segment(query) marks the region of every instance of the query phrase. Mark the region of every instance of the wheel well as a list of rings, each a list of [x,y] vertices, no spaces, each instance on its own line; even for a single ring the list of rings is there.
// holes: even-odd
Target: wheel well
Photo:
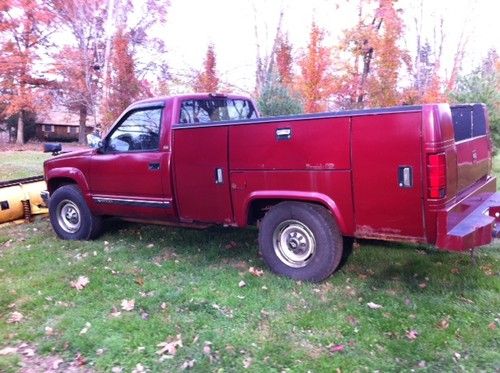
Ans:
[[[56,178],[49,180],[49,181],[47,186],[48,190],[51,194],[57,189],[64,185],[73,184],[77,184],[74,179],[66,178]]]
[[[258,221],[262,219],[268,210],[273,206],[281,202],[290,201],[298,202],[307,203],[324,207],[328,211],[330,211],[327,205],[325,205],[316,201],[309,201],[289,199],[258,199],[252,201],[248,209],[247,222],[248,225],[256,225]]]

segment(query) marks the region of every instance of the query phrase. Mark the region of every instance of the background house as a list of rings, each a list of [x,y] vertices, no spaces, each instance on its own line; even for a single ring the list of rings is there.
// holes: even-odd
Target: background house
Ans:
[[[36,138],[40,141],[78,141],[79,133],[80,129],[79,124],[79,115],[74,113],[69,112],[56,109],[41,115],[37,117],[36,124]],[[86,134],[93,132],[94,127],[91,123],[92,117],[87,117],[86,130],[85,129]]]

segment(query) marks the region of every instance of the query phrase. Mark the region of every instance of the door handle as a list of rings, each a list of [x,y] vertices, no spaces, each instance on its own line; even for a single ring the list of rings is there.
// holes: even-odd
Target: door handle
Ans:
[[[287,140],[291,139],[292,133],[291,128],[280,128],[276,129],[276,139],[279,140]]]
[[[215,171],[215,183],[218,184],[222,184],[224,180],[223,179],[223,169],[221,168],[216,168]]]
[[[160,169],[160,163],[156,162],[152,162],[154,163],[149,163],[149,170],[154,171],[156,171]]]

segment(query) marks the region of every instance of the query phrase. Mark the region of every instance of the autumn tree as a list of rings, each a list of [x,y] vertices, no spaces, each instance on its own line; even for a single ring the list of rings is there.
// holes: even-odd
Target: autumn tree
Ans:
[[[207,49],[207,50],[203,64],[203,70],[197,73],[195,79],[193,83],[193,88],[195,92],[217,92],[219,85],[219,79],[217,75],[216,66],[216,55],[214,50],[214,46],[210,44]]]
[[[103,126],[107,127],[134,101],[143,96],[145,87],[136,75],[134,58],[130,46],[130,36],[120,28],[115,35],[113,42],[111,66],[108,77],[108,83],[109,91],[107,97],[102,106],[102,116]],[[146,92],[145,96],[150,96]]]
[[[297,82],[297,89],[304,101],[304,112],[311,113],[325,111],[328,105],[327,101],[333,91],[332,61],[331,54],[331,48],[325,46],[324,43],[325,32],[317,25],[313,22],[311,28],[309,42],[304,55],[300,59],[298,63],[300,68],[300,75]]]
[[[346,31],[340,49],[340,53],[350,55],[344,70],[344,74],[339,77],[338,92],[337,100],[341,106],[347,108],[371,106],[387,106],[396,104],[400,102],[400,97],[397,90],[400,69],[408,55],[398,44],[403,33],[403,23],[399,12],[395,7],[395,0],[380,0],[375,4],[373,0],[360,0],[358,10],[358,22],[354,27]]]
[[[278,80],[283,86],[287,87],[291,87],[293,82],[293,77],[292,66],[293,62],[292,53],[292,46],[288,38],[288,34],[278,36],[275,55]]]
[[[54,55],[55,63],[55,72],[59,77],[62,102],[69,110],[77,112],[79,116],[79,143],[86,143],[86,125],[88,116],[92,114],[94,126],[98,123],[97,116],[97,106],[100,95],[99,84],[101,73],[100,57],[104,52],[104,30],[102,22],[106,9],[103,0],[49,0],[50,7],[59,22],[60,27],[70,31],[74,40],[69,45],[65,46]]]
[[[28,112],[37,112],[47,108],[48,98],[40,88],[48,86],[51,82],[42,77],[44,72],[36,69],[42,58],[42,50],[48,43],[48,38],[52,31],[51,24],[52,16],[43,2],[35,0],[3,0],[0,6],[0,98],[2,109],[2,115],[6,117],[17,115],[17,134],[16,143],[21,144],[25,142],[24,121]]]

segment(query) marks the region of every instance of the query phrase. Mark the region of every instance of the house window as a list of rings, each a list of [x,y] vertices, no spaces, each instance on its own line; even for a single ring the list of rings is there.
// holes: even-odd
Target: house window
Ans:
[[[70,134],[78,134],[79,132],[79,127],[75,126],[67,126],[67,133]]]
[[[55,125],[50,125],[44,124],[42,128],[42,131],[45,132],[53,132],[55,131],[54,126]]]

